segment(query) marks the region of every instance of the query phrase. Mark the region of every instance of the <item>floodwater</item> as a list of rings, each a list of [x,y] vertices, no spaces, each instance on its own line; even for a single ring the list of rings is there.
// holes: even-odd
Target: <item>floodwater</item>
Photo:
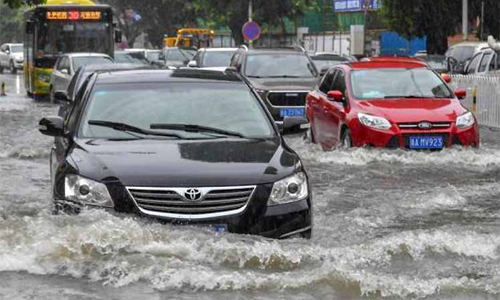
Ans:
[[[279,241],[253,236],[214,233],[205,229],[160,224],[127,215],[112,214],[98,210],[88,210],[77,216],[53,216],[50,211],[50,185],[48,160],[52,139],[38,133],[36,126],[40,117],[57,113],[57,104],[38,103],[24,96],[25,92],[17,86],[20,76],[2,74],[0,81],[6,81],[9,96],[0,100],[0,299],[72,300],[123,299],[433,299],[500,299],[500,131],[482,128],[482,149],[454,149],[431,153],[394,150],[357,150],[324,152],[296,137],[287,138],[290,145],[300,153],[311,176],[314,195],[314,227],[312,240],[295,239]]]

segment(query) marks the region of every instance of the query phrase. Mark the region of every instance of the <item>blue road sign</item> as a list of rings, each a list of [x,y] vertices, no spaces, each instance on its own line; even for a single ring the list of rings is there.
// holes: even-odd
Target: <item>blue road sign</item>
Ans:
[[[251,21],[253,22],[248,21],[250,22],[245,23],[242,30],[243,35],[245,39],[251,41],[255,40],[259,38],[261,33],[261,28],[258,23]]]

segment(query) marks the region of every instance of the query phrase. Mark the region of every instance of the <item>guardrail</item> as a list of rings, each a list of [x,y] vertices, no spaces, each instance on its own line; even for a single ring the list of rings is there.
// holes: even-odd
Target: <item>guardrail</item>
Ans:
[[[452,75],[452,81],[450,85],[454,88],[464,89],[467,90],[467,98],[462,102],[465,107],[472,110],[473,106],[474,91],[476,88],[476,109],[475,113],[480,125],[483,125],[491,127],[500,128],[500,77],[484,75]]]

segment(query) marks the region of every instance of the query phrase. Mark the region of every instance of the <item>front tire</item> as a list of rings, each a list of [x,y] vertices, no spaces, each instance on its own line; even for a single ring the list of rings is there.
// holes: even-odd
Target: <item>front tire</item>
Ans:
[[[352,135],[351,134],[350,129],[345,129],[342,135],[339,147],[341,149],[348,149],[353,147],[352,139]]]
[[[15,74],[17,73],[17,69],[16,69],[13,61],[11,61],[10,64],[10,70],[11,74]]]

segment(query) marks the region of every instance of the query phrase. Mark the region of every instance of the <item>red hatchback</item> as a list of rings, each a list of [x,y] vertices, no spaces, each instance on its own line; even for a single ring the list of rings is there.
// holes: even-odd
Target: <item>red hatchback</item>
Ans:
[[[474,115],[460,104],[460,100],[465,98],[465,90],[452,91],[442,78],[422,63],[410,62],[381,61],[352,63],[334,67],[323,77],[317,89],[307,94],[306,113],[311,125],[308,135],[313,142],[318,143],[325,149],[333,149],[339,147],[356,147],[369,146],[391,148],[422,149],[440,149],[457,145],[479,147],[480,141],[477,121]]]

